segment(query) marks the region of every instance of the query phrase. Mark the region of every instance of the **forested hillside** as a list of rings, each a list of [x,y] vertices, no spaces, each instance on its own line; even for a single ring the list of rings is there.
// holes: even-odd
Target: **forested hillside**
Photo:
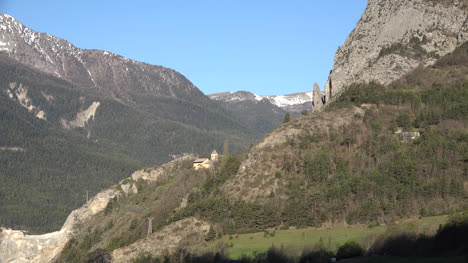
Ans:
[[[0,225],[42,232],[56,230],[62,225],[64,220],[71,210],[80,206],[86,202],[86,190],[91,196],[102,189],[118,181],[143,164],[124,155],[113,153],[105,145],[88,140],[77,133],[65,133],[59,129],[50,127],[45,121],[36,118],[0,92],[0,117],[1,121],[0,130],[0,186]]]
[[[246,148],[257,135],[246,128],[213,102],[214,108],[206,107],[175,98],[149,98],[147,104],[152,106],[129,105],[95,94],[91,91],[84,92],[81,88],[61,79],[30,68],[2,55],[0,59],[0,155],[2,167],[0,171],[0,225],[17,228],[41,231],[49,231],[58,229],[72,210],[82,205],[85,200],[86,190],[92,196],[102,189],[110,186],[142,166],[160,164],[171,159],[170,155],[188,152],[209,152],[222,146],[225,140],[229,140],[233,151],[240,151]],[[78,116],[94,104],[98,105],[94,115],[80,123]]]
[[[109,144],[114,144],[136,159],[140,160],[147,165],[154,164],[159,164],[170,160],[169,154],[178,154],[193,150],[197,152],[207,152],[220,147],[226,139],[230,140],[233,152],[245,149],[258,133],[248,129],[238,120],[229,115],[222,107],[206,98],[204,99],[212,104],[202,105],[181,99],[170,97],[164,97],[146,96],[146,101],[140,101],[136,104],[127,104],[105,97],[97,96],[98,90],[85,92],[82,88],[63,80],[30,68],[16,62],[5,56],[0,56],[0,89],[2,93],[9,94],[14,93],[12,99],[26,107],[35,107],[30,113],[35,114],[40,110],[44,112],[45,118],[50,125],[62,128],[66,126],[94,140],[104,141]],[[93,117],[81,125],[70,125],[77,117],[78,113],[87,109],[94,102],[100,103]],[[15,88],[9,87],[13,84]],[[22,96],[26,98],[21,101]]]
[[[468,44],[464,44],[452,54],[443,58],[433,67],[419,68],[386,87],[375,83],[352,85],[322,113],[303,117],[281,126],[250,151],[237,174],[225,182],[219,189],[208,193],[196,191],[192,194],[193,200],[187,207],[177,213],[179,218],[194,215],[221,224],[225,232],[258,229],[280,225],[317,226],[327,223],[387,223],[398,218],[419,215],[424,216],[450,212],[467,206],[468,181],[466,164],[468,148],[467,134],[468,98]],[[413,139],[406,139],[396,133],[400,127],[403,132],[419,132],[421,136]]]
[[[281,123],[286,113],[284,110],[272,104],[265,99],[260,101],[250,101],[250,100],[230,102],[218,102],[222,105],[229,111],[240,119],[249,127],[264,134],[268,133]],[[294,115],[298,115],[297,113]]]
[[[93,250],[104,255],[114,250],[114,255],[121,255],[130,244],[143,241],[147,227],[147,217],[153,217],[154,236],[166,240],[157,231],[180,220],[193,218],[212,224],[205,240],[214,240],[218,235],[265,231],[265,236],[273,228],[320,226],[338,224],[366,224],[370,225],[389,224],[409,217],[445,214],[467,209],[468,199],[467,155],[468,149],[467,119],[468,113],[468,42],[453,53],[440,59],[435,65],[427,68],[419,68],[387,86],[373,83],[351,85],[324,112],[303,116],[282,125],[244,155],[223,155],[219,170],[194,172],[189,161],[182,162],[173,169],[164,171],[157,183],[137,182],[138,194],[130,194],[123,198],[112,200],[104,211],[81,227],[85,235],[72,240],[63,254],[61,260],[85,260]],[[160,256],[162,244],[141,248]],[[409,244],[415,247],[432,244],[422,237]],[[420,136],[409,138],[397,131],[419,132]],[[382,253],[393,253],[382,244]],[[180,246],[189,246],[188,242],[181,242]]]

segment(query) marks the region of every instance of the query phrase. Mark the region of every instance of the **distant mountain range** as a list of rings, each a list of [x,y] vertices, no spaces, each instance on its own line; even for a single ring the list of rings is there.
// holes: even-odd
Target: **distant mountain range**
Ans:
[[[261,101],[265,99],[273,105],[282,109],[287,112],[300,112],[304,110],[308,111],[312,111],[312,91],[308,92],[304,92],[284,95],[280,95],[262,96],[246,91],[239,91],[235,92],[224,92],[211,94],[207,95],[212,99],[220,101],[234,103],[244,101]]]
[[[312,92],[307,92],[284,95],[262,96],[246,91],[239,91],[235,92],[224,92],[211,94],[207,95],[212,99],[219,102],[224,107],[235,115],[241,117],[244,122],[250,127],[256,127],[256,130],[265,133],[269,132],[275,127],[281,123],[286,113],[290,113],[294,117],[298,117],[300,112],[305,111],[311,112],[312,108]]]

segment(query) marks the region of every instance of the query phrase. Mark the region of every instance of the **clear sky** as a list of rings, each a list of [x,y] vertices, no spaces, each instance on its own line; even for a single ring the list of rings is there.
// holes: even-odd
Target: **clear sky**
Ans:
[[[0,0],[0,13],[7,13],[13,16],[35,31],[46,32],[69,41],[79,48],[107,50],[135,60],[168,67],[181,72],[206,94],[224,91],[247,90],[261,95],[286,94],[311,90],[315,81],[322,87],[333,64],[333,57],[338,47],[343,44],[347,36],[353,29],[366,7],[367,0],[164,0],[79,0]]]

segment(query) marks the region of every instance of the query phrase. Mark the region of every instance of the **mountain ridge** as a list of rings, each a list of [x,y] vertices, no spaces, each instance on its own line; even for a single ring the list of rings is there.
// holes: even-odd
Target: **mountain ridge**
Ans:
[[[171,69],[131,60],[115,54],[100,50],[81,50],[65,40],[43,33],[38,33],[26,27],[17,20],[6,14],[1,14],[0,19],[1,53],[22,64],[58,78],[68,81],[70,89],[79,91],[83,93],[82,97],[95,97],[94,101],[87,102],[73,113],[77,116],[93,105],[99,104],[98,97],[111,100],[141,112],[151,113],[158,118],[196,127],[201,130],[221,130],[253,138],[259,133],[252,127],[246,127],[238,117],[234,116],[218,104],[214,103],[187,79],[181,74]],[[43,96],[36,96],[35,101],[31,98],[27,98],[29,107],[34,107],[36,116],[40,114],[41,118],[47,119],[48,111],[39,109],[36,104],[48,105],[49,111],[54,111],[53,95],[43,91]],[[11,98],[26,105],[18,96],[24,97],[29,92],[20,83],[8,84],[4,88]],[[55,118],[54,122],[66,129],[72,126],[83,126],[82,121],[73,123],[73,117],[69,116],[61,118]],[[88,116],[95,120],[99,118],[100,112],[104,105],[95,107],[95,113]],[[224,121],[214,124],[213,119]],[[88,129],[92,129],[93,125],[88,125]]]
[[[152,95],[158,95],[183,98],[189,96],[204,98],[203,93],[182,75],[174,70],[160,66],[152,65],[142,62],[135,61],[107,51],[92,49],[80,49],[65,40],[46,33],[38,33],[26,27],[20,22],[11,16],[3,13],[0,17],[0,33],[2,33],[1,47],[0,51],[22,63],[70,81],[80,86],[101,94],[123,100],[128,102],[134,100],[135,96]],[[103,64],[111,65],[110,69],[101,68]],[[125,79],[136,81],[137,86]],[[135,90],[134,86],[142,88]],[[131,87],[126,91],[125,86]],[[148,83],[151,78],[153,83]],[[133,95],[128,97],[126,93]]]
[[[247,91],[239,91],[235,92],[221,92],[209,94],[207,95],[212,99],[225,102],[237,102],[249,100],[250,101],[260,101],[264,99],[268,100],[272,104],[282,109],[287,112],[300,112],[305,110],[310,112],[312,109],[312,91],[300,92],[290,94],[280,95],[273,95],[263,96]]]

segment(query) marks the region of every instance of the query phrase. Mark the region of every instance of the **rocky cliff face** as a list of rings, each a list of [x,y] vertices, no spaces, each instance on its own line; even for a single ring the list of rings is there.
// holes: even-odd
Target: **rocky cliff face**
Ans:
[[[367,7],[356,27],[336,53],[334,61],[334,65],[325,88],[325,92],[328,100],[341,91],[347,85],[354,82],[368,82],[374,80],[385,84],[395,80],[421,64],[426,66],[434,63],[436,59],[452,51],[468,39],[468,0],[414,0],[410,1],[404,0],[393,1],[379,0],[369,0]]]
[[[317,83],[315,83],[313,89],[313,99],[312,103],[314,111],[321,111],[323,107],[325,102],[324,97],[320,90],[320,88]]]
[[[199,243],[204,242],[210,229],[210,224],[201,220],[191,217],[173,223],[165,227],[156,233],[153,234],[126,247],[117,249],[112,252],[112,259],[114,263],[123,263],[130,262],[142,254],[147,254],[155,256],[160,256],[166,253],[172,254],[181,245],[185,243]]]

